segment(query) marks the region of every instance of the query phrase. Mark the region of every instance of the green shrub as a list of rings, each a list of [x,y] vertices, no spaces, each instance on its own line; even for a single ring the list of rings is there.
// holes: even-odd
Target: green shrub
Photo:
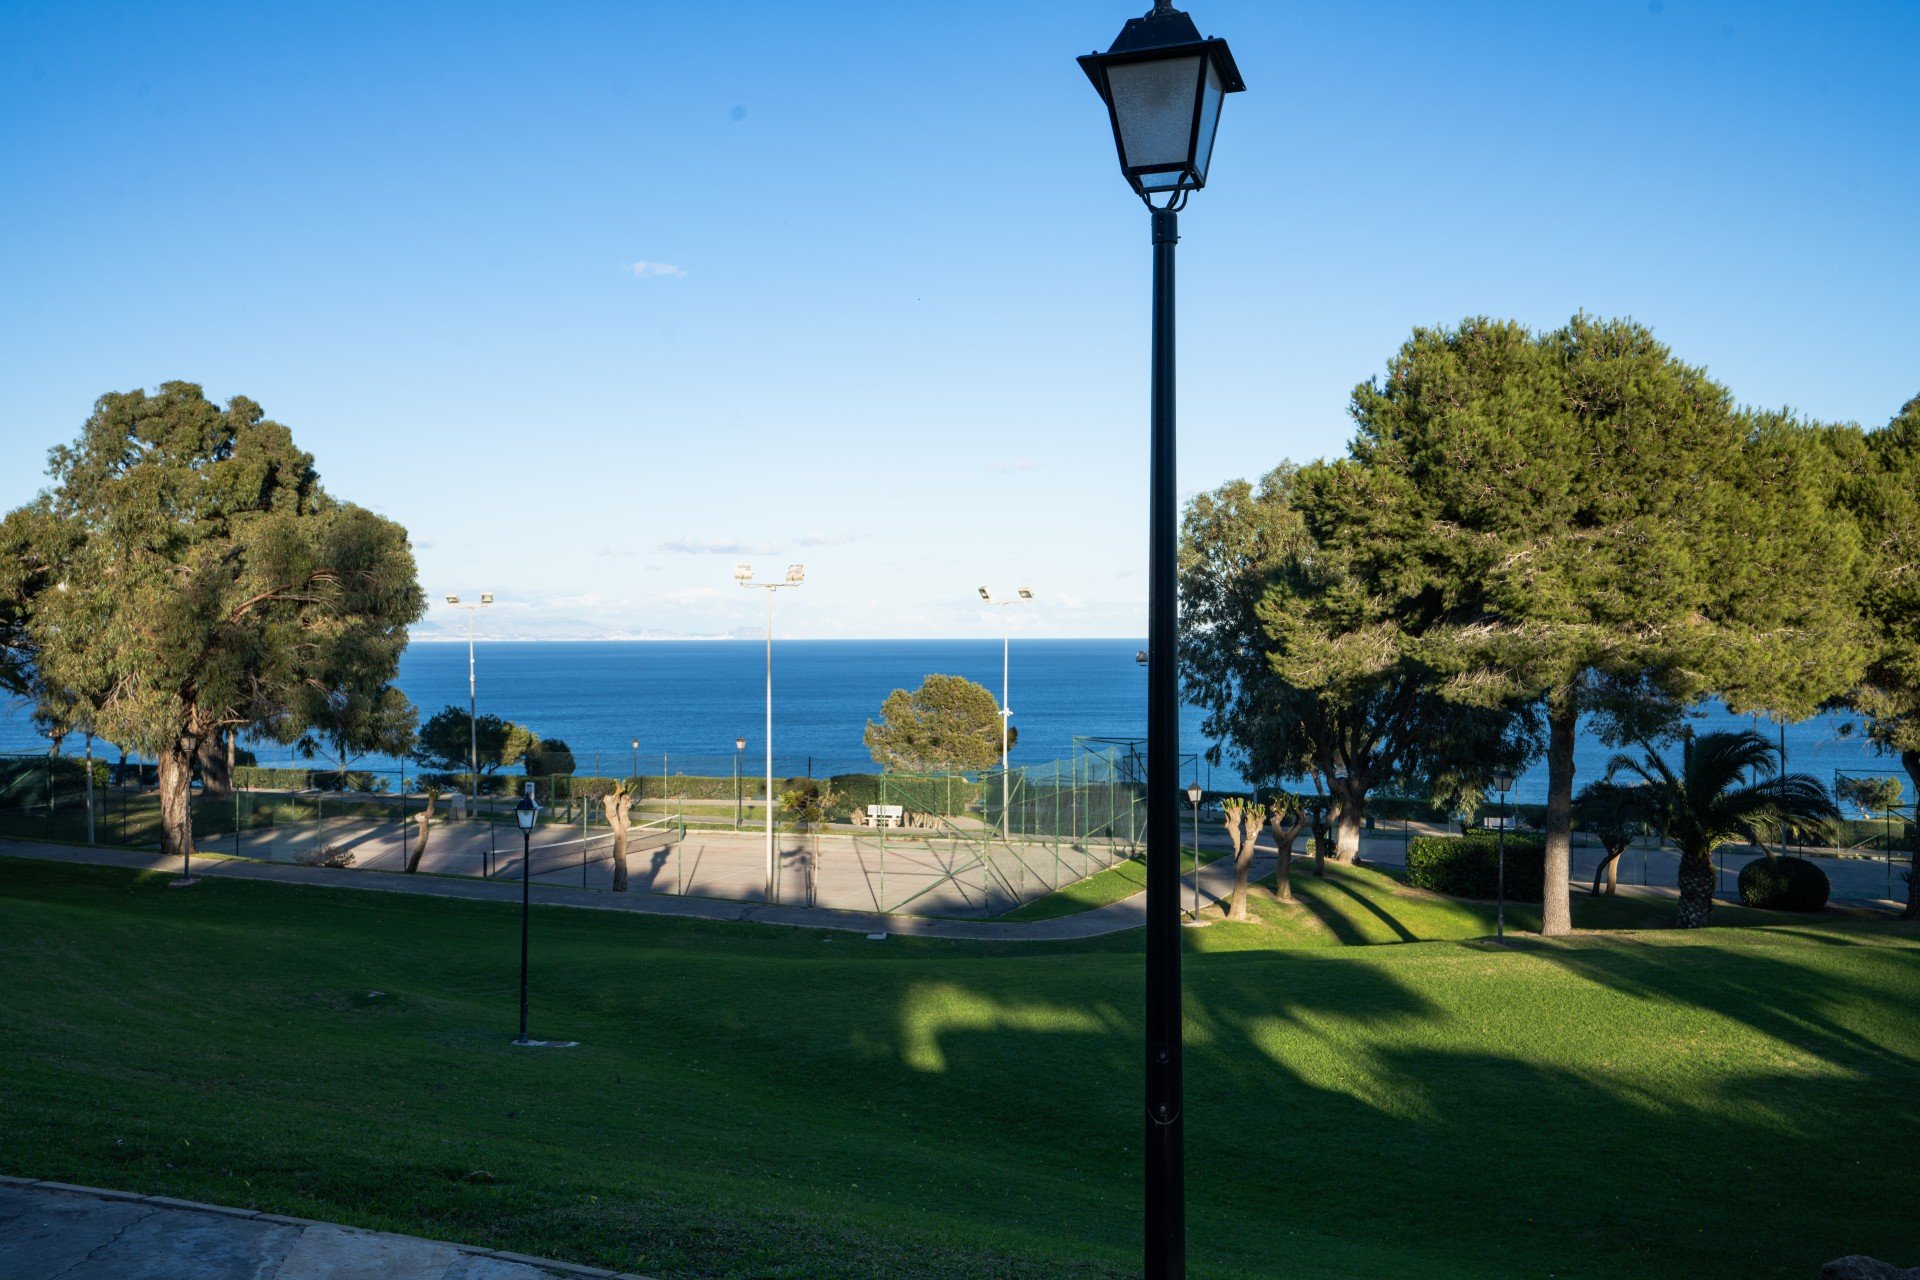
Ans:
[[[1463,836],[1429,836],[1412,839],[1407,848],[1408,881],[1416,887],[1453,896],[1488,900],[1498,896],[1499,876],[1498,832],[1478,829]],[[1544,840],[1538,836],[1508,833],[1505,844],[1505,896],[1510,901],[1541,902],[1544,896]]]
[[[1738,878],[1739,895],[1744,905],[1757,908],[1811,913],[1821,911],[1828,901],[1830,890],[1829,878],[1817,864],[1801,857],[1759,857],[1742,868]]]

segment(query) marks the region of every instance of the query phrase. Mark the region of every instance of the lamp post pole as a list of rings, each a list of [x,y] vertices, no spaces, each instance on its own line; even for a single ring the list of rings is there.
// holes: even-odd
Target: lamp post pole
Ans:
[[[1193,907],[1192,918],[1197,923],[1200,918],[1201,905],[1200,890],[1200,878],[1201,868],[1199,811],[1203,793],[1197,780],[1186,791],[1191,804],[1195,867],[1193,875]]]
[[[1030,602],[1034,598],[1031,589],[1020,587],[1014,599],[996,600],[985,586],[978,588],[981,599],[989,605],[1000,609],[1003,622],[1003,674],[1000,716],[1002,728],[1001,758],[1002,792],[1001,830],[1003,841],[1008,838],[1010,831],[1010,800],[1008,767],[1010,736],[1009,669],[1010,643],[1010,617],[1008,611],[1012,605]]]
[[[774,819],[772,707],[773,689],[771,649],[773,634],[773,597],[778,588],[798,587],[804,582],[804,565],[789,565],[784,581],[754,582],[751,566],[741,562],[735,569],[734,577],[741,586],[759,588],[767,591],[765,670],[765,806],[766,861],[765,872],[765,899],[770,903],[775,900],[777,881],[777,862]]]
[[[1504,942],[1504,847],[1508,818],[1507,795],[1513,784],[1513,775],[1504,768],[1493,773],[1493,783],[1500,796],[1500,825],[1496,840],[1497,846],[1497,881],[1496,940]]]
[[[459,596],[450,594],[445,597],[447,605],[467,610],[469,639],[469,705],[470,739],[469,805],[471,813],[477,813],[477,698],[476,694],[474,617],[478,609],[491,606],[494,602],[494,594],[482,592],[476,602],[463,602]]]
[[[736,752],[734,762],[734,775],[736,795],[736,815],[735,830],[739,831],[743,822],[743,801],[741,768],[742,756],[747,740],[743,737],[736,737]]]
[[[1123,175],[1150,210],[1152,269],[1147,681],[1148,685],[1145,1055],[1145,1280],[1182,1280],[1186,1273],[1181,1045],[1179,782],[1176,565],[1178,517],[1175,477],[1175,247],[1178,241],[1178,212],[1193,191],[1205,187],[1223,96],[1245,88],[1225,40],[1203,37],[1191,18],[1164,0],[1157,0],[1148,15],[1128,21],[1107,52],[1084,55],[1078,61],[1106,106]]]
[[[529,814],[520,821],[523,837],[522,881],[523,885],[520,972],[519,1032],[516,1042],[523,1045],[528,1042],[529,935],[530,899],[530,836],[537,814]],[[530,781],[521,806],[530,808],[534,792]]]

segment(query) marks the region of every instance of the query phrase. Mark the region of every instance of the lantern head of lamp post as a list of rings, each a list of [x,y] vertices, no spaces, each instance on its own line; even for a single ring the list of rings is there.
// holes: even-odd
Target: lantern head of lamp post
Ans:
[[[788,566],[785,577],[787,582],[796,585],[804,582],[805,572],[805,566],[796,564]]]
[[[1199,807],[1203,793],[1199,784],[1196,782],[1189,785],[1185,793],[1191,806],[1195,808]]]
[[[1107,52],[1086,54],[1077,61],[1107,105],[1123,175],[1144,200],[1162,192],[1174,197],[1204,187],[1224,95],[1246,88],[1225,40],[1202,37],[1191,18],[1165,0],[1157,0],[1152,12],[1128,22]]]
[[[734,578],[738,581],[744,583],[750,582],[753,577],[752,567],[747,563],[741,562],[736,564],[733,573]]]
[[[517,824],[523,833],[530,833],[534,828],[539,808],[533,797],[531,782],[526,794],[522,796],[514,811]]]
[[[743,736],[738,736],[735,741],[736,751],[744,751],[747,744],[747,739]]]
[[[1491,777],[1492,784],[1495,790],[1504,795],[1511,790],[1514,782],[1514,774],[1510,769],[1501,768],[1493,771]]]

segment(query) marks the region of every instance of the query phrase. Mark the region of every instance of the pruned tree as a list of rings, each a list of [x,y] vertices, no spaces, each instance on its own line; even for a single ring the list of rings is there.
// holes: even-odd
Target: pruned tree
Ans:
[[[895,690],[883,701],[880,721],[868,721],[863,739],[876,763],[886,770],[903,772],[962,771],[985,768],[1000,761],[1002,716],[993,695],[984,686],[963,677],[933,673],[915,691]],[[1009,747],[1017,738],[1017,731],[1009,727]]]
[[[1676,770],[1657,752],[1648,750],[1638,757],[1619,753],[1609,761],[1608,776],[1626,772],[1639,780],[1646,815],[1675,843],[1680,853],[1678,924],[1684,929],[1712,924],[1714,873],[1712,855],[1719,846],[1739,839],[1764,848],[1766,833],[1784,826],[1816,830],[1841,817],[1821,781],[1808,774],[1779,775],[1779,750],[1762,736],[1749,731],[1721,731],[1684,739],[1680,767]]]
[[[831,818],[831,811],[839,798],[829,782],[807,779],[781,794],[779,803],[782,809],[792,817],[804,840],[808,841],[807,905],[812,906],[816,900],[820,834]]]
[[[568,744],[562,739],[541,739],[536,736],[526,750],[522,762],[527,776],[572,776],[576,770],[576,759]]]
[[[17,593],[9,605],[31,638],[33,689],[82,706],[91,731],[157,758],[163,853],[176,858],[194,851],[188,791],[195,760],[224,731],[288,722],[305,690],[339,670],[341,652],[397,655],[424,606],[405,532],[399,525],[325,493],[311,457],[294,446],[291,433],[242,396],[218,408],[192,383],[168,382],[152,395],[139,391],[102,396],[76,442],[51,451],[49,488],[27,507],[9,514],[0,547],[23,560],[0,573]],[[391,680],[392,665],[369,678]]]
[[[637,779],[630,778],[614,783],[600,797],[603,811],[613,835],[612,868],[612,889],[616,892],[626,892],[628,888],[628,844],[632,805],[638,790]]]
[[[1235,877],[1227,919],[1243,922],[1249,918],[1246,906],[1247,889],[1258,840],[1266,817],[1266,810],[1258,801],[1229,796],[1222,801],[1223,824],[1233,849]]]
[[[418,817],[418,828],[417,839],[406,858],[404,869],[407,874],[416,873],[427,846],[429,834],[436,806],[445,791],[435,782],[429,780],[423,788],[425,803]]]
[[[1294,902],[1291,886],[1291,868],[1294,844],[1309,822],[1307,807],[1299,797],[1282,792],[1271,797],[1267,809],[1267,824],[1277,844],[1277,860],[1275,893],[1276,901]]]

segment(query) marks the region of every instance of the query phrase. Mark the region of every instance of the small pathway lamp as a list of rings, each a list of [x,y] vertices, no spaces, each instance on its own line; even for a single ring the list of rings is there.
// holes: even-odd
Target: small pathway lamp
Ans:
[[[523,838],[522,880],[523,886],[520,979],[519,1034],[512,1044],[523,1047],[574,1047],[575,1041],[543,1041],[530,1039],[528,1033],[530,885],[530,839],[538,819],[539,807],[534,797],[534,783],[528,781],[525,793],[515,807],[514,814]]]
[[[1500,798],[1499,826],[1496,839],[1497,849],[1497,883],[1496,938],[1499,942],[1504,940],[1504,847],[1508,818],[1507,797],[1515,779],[1511,770],[1501,768],[1493,771],[1492,783]]]
[[[1175,252],[1178,210],[1206,183],[1223,97],[1245,87],[1225,41],[1202,37],[1189,15],[1157,0],[1149,14],[1128,21],[1109,49],[1077,60],[1106,107],[1123,176],[1149,209],[1153,253],[1151,358],[1148,681],[1145,1171],[1145,1280],[1174,1280],[1185,1275],[1184,1181],[1179,910],[1177,592],[1178,513],[1175,476]]]
[[[742,759],[747,742],[746,736],[737,736],[735,741],[734,776],[736,795],[736,831],[740,829],[743,823]]]
[[[1191,807],[1195,866],[1193,884],[1193,920],[1199,922],[1201,909],[1200,890],[1201,858],[1200,853],[1200,806],[1203,794],[1200,784],[1197,780],[1189,784],[1186,794]]]

